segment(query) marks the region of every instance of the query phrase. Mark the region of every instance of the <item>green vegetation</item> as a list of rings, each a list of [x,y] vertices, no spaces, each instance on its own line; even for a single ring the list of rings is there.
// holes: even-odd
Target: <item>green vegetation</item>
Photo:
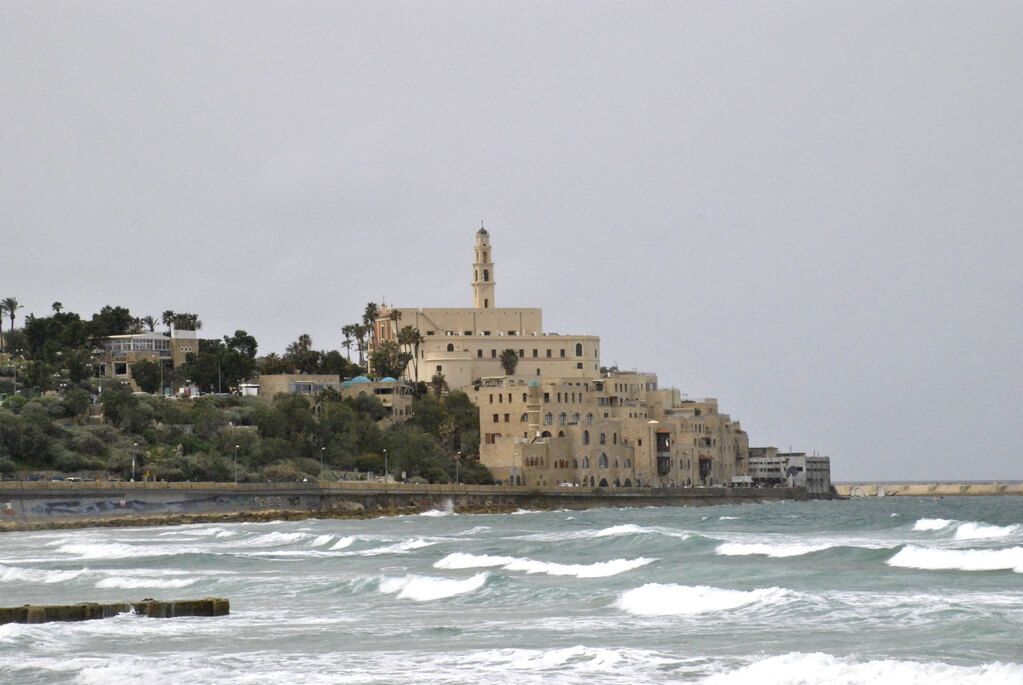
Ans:
[[[489,473],[478,461],[480,434],[477,408],[463,392],[449,393],[442,376],[434,377],[431,387],[418,383],[409,420],[392,423],[389,410],[371,395],[344,398],[330,389],[313,398],[283,394],[269,400],[231,394],[240,383],[258,373],[309,373],[351,378],[366,371],[337,350],[315,350],[310,336],[303,334],[279,356],[275,352],[257,359],[258,341],[243,329],[221,339],[198,339],[198,347],[178,369],[158,360],[138,359],[131,364],[131,379],[145,394],[132,392],[128,383],[97,377],[95,351],[103,337],[156,330],[157,323],[195,331],[202,325],[197,315],[165,311],[159,320],[151,316],[134,317],[127,308],[107,305],[87,319],[55,302],[47,316],[26,315],[22,329],[15,328],[15,313],[22,308],[13,297],[0,300],[4,352],[0,359],[0,477],[58,473],[127,478],[147,476],[159,480],[233,480],[272,481],[349,477],[357,473],[383,474],[385,457],[392,476],[436,482],[453,482],[459,457],[462,483],[493,482]],[[361,323],[344,327],[349,353],[354,340],[362,360],[371,346],[376,375],[402,377],[424,341],[418,330],[407,326],[399,330],[398,341],[372,345],[373,322],[381,310],[370,302]],[[163,397],[163,389],[192,385],[207,395],[192,399]]]

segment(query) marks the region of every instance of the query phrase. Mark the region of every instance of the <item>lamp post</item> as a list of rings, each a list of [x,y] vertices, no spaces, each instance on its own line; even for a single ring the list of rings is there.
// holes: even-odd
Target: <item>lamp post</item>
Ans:
[[[234,483],[237,484],[238,482],[238,453],[239,445],[236,444],[234,447]]]
[[[656,420],[649,420],[648,424],[650,428],[650,437],[649,446],[652,457],[651,461],[658,480],[663,487],[663,483],[659,471],[657,450],[655,428],[660,422]]]
[[[137,442],[133,444],[132,460],[131,469],[131,481],[134,482],[136,477],[136,463],[138,444]]]
[[[460,467],[461,453],[459,450],[456,454],[456,484],[460,484]]]
[[[320,480],[323,480],[324,460],[325,447],[321,447],[320,454]]]
[[[388,455],[388,451],[385,447],[383,450],[385,465],[384,482],[387,483],[388,481],[389,470]]]

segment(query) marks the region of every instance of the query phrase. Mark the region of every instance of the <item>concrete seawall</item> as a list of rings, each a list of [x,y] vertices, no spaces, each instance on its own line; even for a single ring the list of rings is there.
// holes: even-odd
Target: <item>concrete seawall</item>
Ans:
[[[314,482],[270,484],[198,483],[74,483],[10,482],[0,484],[0,530],[57,527],[137,521],[147,523],[176,523],[235,515],[244,516],[269,511],[287,518],[318,517],[359,517],[451,507],[461,511],[477,512],[540,509],[647,506],[693,506],[747,502],[809,499],[804,488],[615,488],[611,489],[557,488],[536,489],[510,486],[443,485],[415,485],[354,482]]]
[[[1023,483],[1002,484],[996,483],[932,483],[928,484],[916,483],[871,483],[867,484],[843,484],[834,486],[839,496],[848,497],[907,496],[982,496],[1023,495]]]
[[[168,601],[145,599],[139,602],[106,604],[94,603],[86,603],[67,605],[26,605],[18,607],[0,608],[0,625],[8,623],[35,623],[81,621],[108,618],[124,613],[130,613],[153,618],[200,617],[226,616],[231,612],[229,600],[222,598],[206,598],[197,600],[176,600]]]

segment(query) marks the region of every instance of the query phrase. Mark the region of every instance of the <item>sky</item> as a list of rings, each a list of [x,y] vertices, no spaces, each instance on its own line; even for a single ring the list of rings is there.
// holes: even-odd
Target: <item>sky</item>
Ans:
[[[166,309],[199,313],[209,338],[247,329],[267,354],[307,332],[320,349],[339,348],[341,326],[357,319],[368,300],[406,306],[471,306],[472,244],[482,220],[492,236],[498,306],[541,306],[549,332],[601,335],[603,363],[658,373],[660,383],[696,397],[711,396],[749,432],[751,443],[830,455],[834,479],[1023,479],[1023,354],[1023,4],[1016,2],[447,2],[63,2],[6,0],[0,8],[0,296],[16,296],[27,313],[46,314],[54,300],[86,315],[109,303],[156,316]]]

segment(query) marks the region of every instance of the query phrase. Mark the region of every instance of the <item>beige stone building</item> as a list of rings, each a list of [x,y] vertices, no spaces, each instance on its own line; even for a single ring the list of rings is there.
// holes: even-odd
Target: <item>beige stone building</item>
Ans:
[[[170,334],[153,332],[112,336],[102,339],[95,353],[96,372],[99,377],[121,380],[129,384],[135,392],[140,390],[132,377],[131,370],[133,365],[140,360],[158,361],[165,371],[164,390],[170,390],[171,371],[185,363],[188,353],[198,353],[198,338],[195,330],[179,330],[172,327]]]
[[[408,364],[409,381],[430,382],[435,374],[442,374],[449,389],[464,389],[479,406],[481,430],[480,458],[499,481],[521,485],[565,485],[615,487],[722,485],[748,473],[748,438],[738,422],[719,412],[716,399],[687,399],[675,388],[660,388],[655,374],[604,369],[600,362],[600,340],[598,336],[548,334],[543,329],[541,308],[497,308],[495,264],[489,233],[481,228],[476,235],[472,276],[473,308],[383,308],[375,324],[371,344],[397,339],[397,332],[406,325],[418,329],[423,337],[415,364]],[[519,359],[513,373],[507,373],[500,361],[505,349],[514,349]]]

